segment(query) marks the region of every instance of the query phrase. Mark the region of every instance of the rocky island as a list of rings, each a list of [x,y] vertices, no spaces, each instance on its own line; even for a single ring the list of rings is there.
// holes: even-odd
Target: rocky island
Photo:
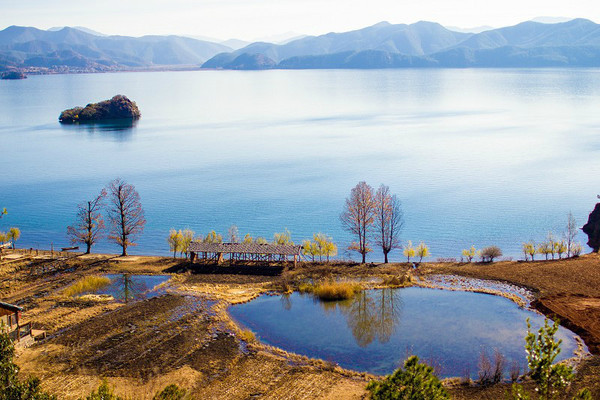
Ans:
[[[135,102],[132,101],[123,95],[117,95],[109,100],[102,101],[97,103],[91,103],[83,107],[77,107],[65,110],[59,115],[59,122],[68,124],[84,122],[98,122],[116,120],[136,120],[140,118],[141,114]]]
[[[15,80],[26,79],[27,77],[23,72],[17,71],[10,71],[3,73],[0,75],[0,79],[7,80]]]

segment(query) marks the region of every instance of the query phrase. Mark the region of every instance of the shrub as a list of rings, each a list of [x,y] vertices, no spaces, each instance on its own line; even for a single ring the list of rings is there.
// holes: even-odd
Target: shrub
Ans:
[[[494,366],[493,383],[498,383],[502,381],[503,380],[506,361],[505,357],[496,349],[494,353]]]
[[[481,251],[481,257],[483,262],[493,262],[495,258],[501,257],[502,256],[502,252],[500,248],[496,246],[490,246],[483,248]]]
[[[88,292],[94,292],[110,284],[111,280],[107,277],[95,276],[88,276],[81,279],[65,289],[62,293],[66,296],[76,296]]]
[[[563,364],[553,364],[560,351],[561,340],[556,341],[554,336],[558,329],[559,325],[558,318],[551,327],[545,318],[544,325],[538,331],[537,335],[531,331],[531,325],[528,317],[527,322],[528,332],[525,338],[526,342],[525,346],[526,350],[530,377],[535,382],[536,386],[535,390],[538,395],[538,400],[549,400],[554,399],[561,395],[574,378],[573,370],[570,366]],[[512,385],[511,398],[518,400],[530,400],[529,395],[524,391],[522,386],[515,383]],[[577,393],[573,400],[591,400],[591,393],[586,387]]]
[[[0,326],[0,399],[7,400],[17,399],[38,400],[56,400],[55,396],[41,391],[41,383],[38,378],[32,377],[23,382],[18,379],[19,367],[13,362],[14,352],[14,346],[9,336],[4,330],[3,322]]]
[[[534,261],[535,255],[537,253],[536,244],[532,241],[521,244],[522,245],[522,249],[525,256],[525,261],[527,261],[529,257],[530,259],[531,257],[531,261]]]
[[[463,249],[462,252],[462,257],[464,257],[469,263],[472,262],[473,258],[476,256],[477,252],[476,248],[472,245],[469,249]]]
[[[509,373],[511,382],[515,382],[519,379],[520,373],[520,367],[518,362],[513,360],[511,364]]]
[[[312,283],[308,283],[304,282],[298,285],[298,291],[301,293],[313,293],[315,289],[315,287]]]
[[[115,395],[112,391],[108,385],[107,381],[103,378],[102,382],[98,388],[97,391],[93,391],[90,395],[86,397],[86,400],[124,400],[120,397]]]
[[[186,394],[186,390],[175,385],[176,384],[171,384],[167,386],[161,391],[156,393],[152,400],[180,400],[184,398]]]
[[[404,370],[400,368],[390,375],[379,381],[372,381],[367,385],[367,389],[371,394],[371,398],[377,400],[434,400],[449,399],[448,393],[446,392],[438,378],[433,374],[433,368],[423,363],[419,363],[419,358],[416,356],[410,356],[404,364]]]
[[[420,258],[418,263],[422,262],[422,259],[430,256],[430,252],[428,247],[424,242],[420,242],[416,249],[416,255]]]
[[[577,243],[575,244],[573,244],[571,248],[571,255],[574,257],[579,257],[582,251],[582,247],[581,244]]]
[[[243,329],[240,333],[239,335],[240,339],[248,343],[251,343],[256,341],[256,337],[254,333],[254,332],[249,329]]]
[[[387,276],[383,278],[382,285],[386,286],[395,287],[401,287],[410,285],[412,283],[412,279],[411,275],[407,274],[403,275],[401,275]]]
[[[480,358],[478,364],[478,383],[483,386],[491,385],[493,381],[493,376],[492,365],[491,361],[486,351],[482,350],[480,354]]]
[[[314,291],[315,295],[320,299],[324,301],[331,301],[344,300],[352,298],[354,294],[360,291],[360,287],[355,284],[347,282],[330,282],[328,283],[324,283],[317,286]]]

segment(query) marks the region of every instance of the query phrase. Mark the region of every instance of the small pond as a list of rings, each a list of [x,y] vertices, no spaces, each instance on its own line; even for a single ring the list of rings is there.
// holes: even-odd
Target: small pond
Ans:
[[[96,291],[95,294],[104,294],[112,296],[118,301],[126,303],[133,300],[140,300],[155,297],[165,293],[165,288],[161,284],[169,280],[170,275],[142,275],[120,274],[108,274],[104,275],[111,280],[110,284]]]
[[[345,368],[383,375],[393,372],[408,355],[415,354],[433,366],[441,377],[464,376],[468,374],[473,378],[477,378],[478,364],[483,352],[492,360],[496,350],[506,358],[506,372],[515,361],[522,369],[527,365],[524,347],[528,316],[536,331],[544,322],[543,316],[523,308],[502,297],[486,294],[412,287],[400,289],[383,289],[364,291],[351,300],[340,302],[321,302],[310,295],[295,293],[285,296],[262,296],[248,303],[231,306],[229,310],[231,316],[242,325],[252,330],[262,342],[299,354],[334,362]],[[561,327],[556,336],[564,341],[559,359],[572,357],[577,345],[572,332]]]

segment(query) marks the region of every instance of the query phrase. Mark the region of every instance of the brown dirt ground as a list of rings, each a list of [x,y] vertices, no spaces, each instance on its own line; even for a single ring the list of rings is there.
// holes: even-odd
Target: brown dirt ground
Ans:
[[[39,375],[45,388],[58,394],[61,398],[74,399],[88,394],[105,376],[118,394],[134,399],[147,399],[171,382],[187,388],[192,398],[227,399],[265,398],[270,399],[358,399],[367,397],[364,388],[370,376],[343,370],[326,362],[308,359],[256,343],[246,343],[240,339],[240,331],[226,314],[228,304],[247,301],[267,290],[292,288],[295,282],[308,278],[320,279],[334,277],[369,279],[405,274],[409,269],[405,264],[371,265],[309,265],[273,276],[271,268],[255,268],[249,276],[243,268],[201,267],[203,273],[189,274],[181,261],[158,257],[132,257],[124,260],[114,256],[87,256],[65,259],[59,262],[25,256],[19,259],[9,257],[0,263],[0,299],[24,306],[24,318],[34,321],[34,328],[45,329],[49,334],[48,339],[27,349],[19,349],[17,361],[25,375]],[[535,292],[542,311],[557,314],[580,330],[591,349],[599,337],[597,312],[600,305],[600,257],[589,255],[572,260],[527,263],[505,262],[491,264],[423,263],[418,274],[449,274],[505,281],[529,288]],[[153,274],[180,272],[172,276],[168,295],[127,305],[68,299],[61,294],[61,290],[84,275],[105,272],[120,272]],[[451,395],[457,399],[503,399],[509,385],[499,385],[486,388],[450,384]],[[595,398],[600,398],[600,357],[595,356],[580,365],[574,389],[585,386],[593,388]]]

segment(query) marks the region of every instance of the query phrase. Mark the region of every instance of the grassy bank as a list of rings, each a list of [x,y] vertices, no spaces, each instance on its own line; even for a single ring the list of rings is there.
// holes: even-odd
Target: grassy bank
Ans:
[[[112,282],[109,278],[101,276],[95,276],[91,275],[93,276],[88,276],[81,279],[69,286],[63,291],[63,295],[70,297],[74,297],[80,295],[84,293],[92,293],[105,287],[109,285]]]

